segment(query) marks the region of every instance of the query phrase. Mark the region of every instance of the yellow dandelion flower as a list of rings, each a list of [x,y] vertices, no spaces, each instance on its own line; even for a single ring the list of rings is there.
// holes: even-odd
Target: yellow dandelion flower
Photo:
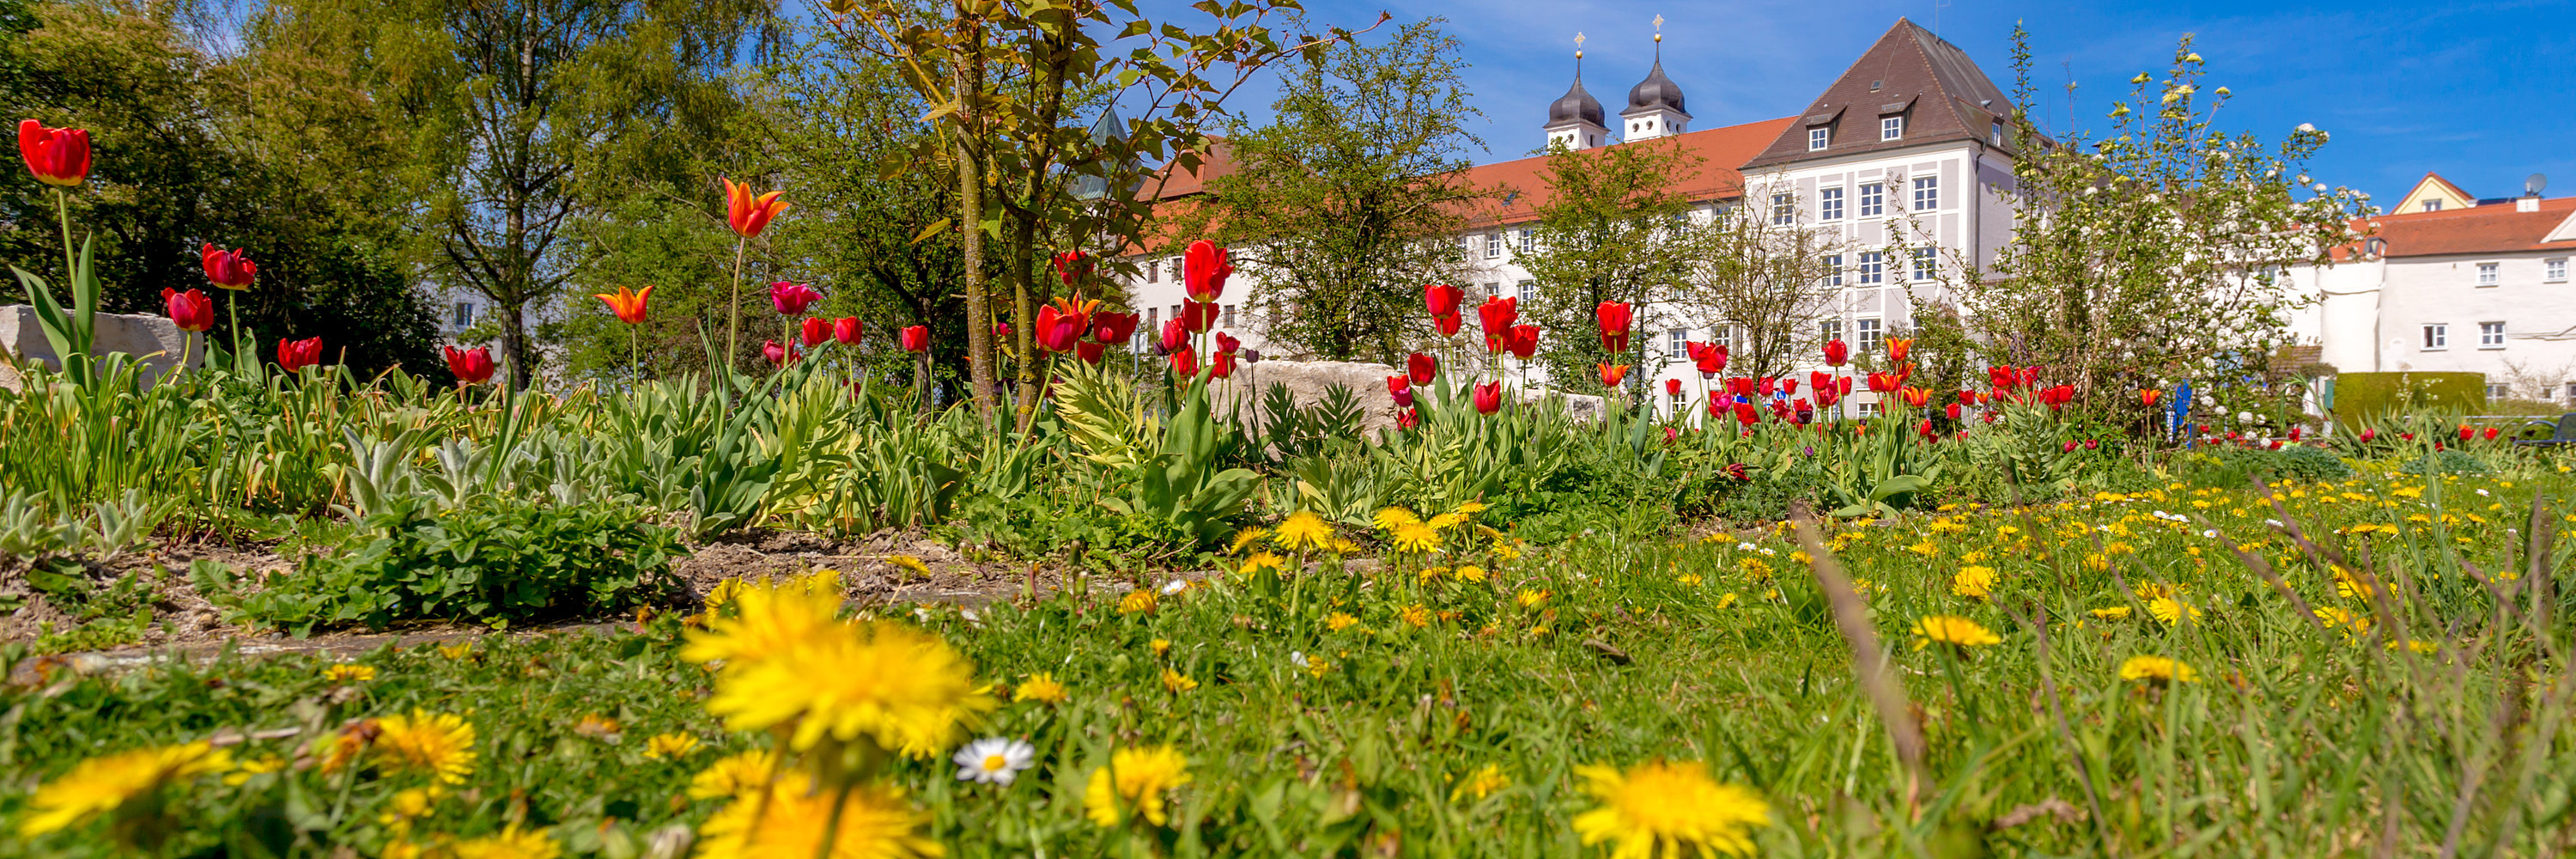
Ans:
[[[1415,522],[1401,524],[1394,531],[1391,545],[1396,551],[1406,553],[1424,553],[1437,551],[1441,541],[1437,530],[1433,526],[1423,523]]]
[[[439,781],[461,784],[474,769],[475,727],[457,714],[433,714],[417,708],[411,714],[390,716],[377,721],[378,732],[373,745],[374,762],[381,768],[389,770],[415,770],[434,775]]]
[[[693,662],[750,660],[781,654],[823,637],[835,624],[841,601],[836,574],[826,574],[831,584],[823,585],[812,578],[734,586],[722,606],[724,616],[709,617],[704,631],[690,630],[679,656]],[[711,603],[709,615],[718,615],[718,607]]]
[[[1399,618],[1403,623],[1417,628],[1426,627],[1432,622],[1432,616],[1430,610],[1421,604],[1414,604],[1405,607],[1399,611]]]
[[[2181,602],[2176,596],[2160,595],[2148,601],[2146,606],[2150,616],[2158,621],[2168,625],[2173,625],[2187,618],[2196,620],[2202,613],[2200,609]]]
[[[2091,609],[2089,613],[2097,619],[2112,620],[2127,619],[2132,613],[2132,608],[2127,606]]]
[[[645,753],[648,758],[660,760],[676,760],[686,756],[702,745],[696,736],[683,733],[666,733],[653,736],[648,739]]]
[[[1469,517],[1465,514],[1452,512],[1437,515],[1425,523],[1432,529],[1444,531],[1466,523]]]
[[[1472,565],[1463,565],[1456,568],[1454,572],[1454,577],[1461,582],[1474,583],[1483,583],[1488,577],[1488,572],[1481,567]]]
[[[1920,650],[1933,643],[1947,644],[1961,649],[1999,644],[2002,640],[1996,634],[1971,619],[1952,615],[1934,615],[1920,618],[1912,630],[1916,638],[1915,649]]]
[[[280,771],[284,769],[287,762],[282,758],[273,755],[239,761],[235,769],[222,779],[227,786],[238,786],[247,782],[252,776]]]
[[[1228,554],[1239,554],[1247,547],[1257,543],[1268,535],[1268,530],[1258,526],[1250,526],[1237,531],[1230,542]]]
[[[40,786],[28,803],[28,812],[18,828],[22,836],[31,837],[64,829],[91,817],[115,810],[132,800],[174,784],[189,782],[202,775],[223,773],[234,765],[228,750],[214,748],[206,740],[183,744],[140,749],[84,760],[65,774]]]
[[[892,555],[884,559],[888,564],[906,572],[915,577],[927,577],[931,575],[931,571],[921,558],[911,555]]]
[[[461,641],[453,643],[437,645],[437,650],[443,657],[453,660],[461,660],[471,655],[473,651],[473,643],[469,641]]]
[[[1722,609],[1730,608],[1736,605],[1740,602],[1740,595],[1731,591],[1721,595],[1717,603],[1717,608]]]
[[[322,673],[323,678],[328,682],[339,683],[366,682],[375,679],[377,673],[374,667],[362,665],[339,663],[326,667]]]
[[[1541,589],[1521,589],[1516,596],[1516,602],[1522,608],[1527,609],[1539,607],[1547,601],[1552,594],[1549,590]]]
[[[792,749],[810,749],[827,736],[844,742],[866,737],[885,749],[925,758],[947,751],[966,722],[998,705],[974,681],[972,664],[939,637],[899,622],[835,626],[830,634],[780,655],[727,666],[717,679],[715,695],[706,702],[708,712],[725,718],[728,728],[739,731],[793,725]]]
[[[2337,566],[2332,569],[2338,597],[2350,600],[2365,600],[2369,598],[2372,588],[2341,567]]]
[[[2171,683],[2185,683],[2196,682],[2196,673],[2190,665],[2179,660],[2164,657],[2140,655],[2128,658],[2119,668],[2118,675],[2121,680],[2143,682],[2149,685],[2162,686]]]
[[[1494,764],[1488,764],[1456,780],[1450,798],[1454,802],[1466,800],[1480,800],[1509,786],[1512,781]]]
[[[1942,547],[1928,538],[1908,546],[1908,550],[1925,558],[1931,558],[1939,555]]]
[[[1161,685],[1169,692],[1175,694],[1187,692],[1193,690],[1199,686],[1199,682],[1171,668],[1167,667],[1162,670],[1160,678]]]
[[[1358,623],[1358,619],[1349,613],[1336,611],[1325,616],[1324,622],[1329,631],[1340,631]]]
[[[1997,571],[1991,567],[1971,565],[1963,567],[1954,574],[1951,583],[1951,590],[1954,595],[1981,600],[1987,599],[1997,581]]]
[[[2438,642],[2416,639],[2409,639],[2403,644],[2407,649],[2418,654],[2432,654],[2438,652],[2440,646]],[[2398,646],[2397,642],[2391,641],[2386,644],[2388,649],[2393,650]]]
[[[399,831],[407,831],[412,821],[434,814],[436,801],[443,796],[443,791],[433,786],[425,788],[412,788],[398,791],[390,798],[386,812],[376,818],[380,824],[394,827]]]
[[[756,795],[762,787],[771,783],[778,775],[781,760],[774,751],[754,749],[721,758],[692,777],[687,793],[693,799],[726,799]]]
[[[1050,673],[1041,672],[1031,675],[1014,689],[1012,697],[1014,701],[1034,701],[1051,704],[1064,702],[1069,699],[1066,688],[1052,677]]]
[[[1478,501],[1467,501],[1458,505],[1455,509],[1456,514],[1471,516],[1490,508],[1485,504]]]
[[[762,795],[740,797],[702,824],[695,856],[704,859],[769,859],[773,857],[819,857],[823,859],[924,859],[946,855],[944,847],[922,832],[927,821],[893,786],[862,786],[846,791],[814,789],[810,778],[799,773],[783,777]]]
[[[1651,859],[1662,856],[1704,855],[1711,852],[1748,857],[1754,852],[1751,830],[1770,824],[1768,802],[1747,787],[1717,782],[1708,776],[1704,764],[1651,762],[1623,771],[1604,765],[1579,766],[1575,772],[1586,781],[1584,790],[1600,801],[1600,806],[1576,817],[1572,824],[1586,846],[1614,842],[1613,859]]]
[[[1091,774],[1085,792],[1086,814],[1101,827],[1116,827],[1133,814],[1158,827],[1169,823],[1165,793],[1191,781],[1186,759],[1170,745],[1156,747],[1119,749],[1112,756],[1110,763]]]
[[[1284,572],[1287,567],[1287,561],[1280,556],[1267,551],[1262,551],[1247,557],[1237,569],[1238,574],[1248,578],[1256,577],[1266,571],[1274,574]]]
[[[1696,586],[1702,583],[1703,577],[1694,573],[1678,575],[1676,581],[1685,586]]]
[[[1326,550],[1337,555],[1350,555],[1359,553],[1364,549],[1359,544],[1346,538],[1335,536],[1327,543]]]
[[[542,830],[522,830],[518,824],[510,824],[499,834],[454,842],[433,854],[452,859],[556,859],[562,855],[562,847]]]
[[[1299,510],[1281,522],[1272,540],[1280,548],[1293,551],[1303,548],[1320,550],[1327,547],[1334,534],[1330,525],[1312,511]]]
[[[2082,560],[2082,564],[2085,569],[2092,572],[2107,572],[2110,568],[2110,560],[2102,553],[2086,553]]]
[[[622,726],[617,720],[594,713],[584,714],[574,728],[574,732],[579,735],[602,739],[610,738],[622,733]]]
[[[1739,568],[1751,579],[1757,581],[1767,581],[1773,576],[1773,567],[1766,561],[1758,557],[1747,556],[1738,561]]]
[[[1377,530],[1392,532],[1402,525],[1418,523],[1422,521],[1415,513],[1405,508],[1392,506],[1379,510],[1374,516],[1372,522]]]
[[[1160,637],[1150,640],[1149,645],[1157,657],[1165,656],[1172,647],[1172,641]]]
[[[2326,606],[2313,609],[2314,614],[2326,627],[2343,631],[2349,637],[2356,637],[2365,634],[2370,624],[2369,616],[2334,606]]]
[[[1506,561],[1518,560],[1523,554],[1516,544],[1503,538],[1495,537],[1488,550],[1497,560]]]
[[[1128,615],[1150,613],[1157,607],[1159,600],[1158,595],[1153,590],[1140,588],[1129,592],[1121,597],[1118,608],[1119,614]]]

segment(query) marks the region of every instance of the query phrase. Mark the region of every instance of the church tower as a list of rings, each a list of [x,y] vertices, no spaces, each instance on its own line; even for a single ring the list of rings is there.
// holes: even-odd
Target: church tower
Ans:
[[[1580,75],[1583,36],[1579,33],[1575,38],[1577,46],[1575,79],[1568,91],[1550,105],[1547,123],[1544,127],[1550,148],[1560,143],[1571,149],[1588,149],[1609,143],[1607,130],[1604,124],[1605,114],[1601,104],[1583,88]]]
[[[1685,111],[1683,94],[1678,86],[1667,77],[1660,63],[1661,25],[1664,19],[1659,15],[1653,20],[1658,31],[1654,36],[1655,60],[1649,75],[1631,90],[1628,96],[1628,107],[1620,113],[1625,124],[1623,138],[1630,142],[1652,139],[1684,133],[1692,117]]]

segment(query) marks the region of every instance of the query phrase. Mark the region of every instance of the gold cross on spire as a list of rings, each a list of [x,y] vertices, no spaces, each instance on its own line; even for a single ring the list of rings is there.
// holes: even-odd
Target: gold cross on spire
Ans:
[[[1652,23],[1658,33],[1666,20],[1658,13],[1652,21]]]
[[[1577,59],[1581,59],[1583,55],[1582,46],[1586,39],[1585,35],[1579,31],[1573,40],[1577,48],[1576,55]]]

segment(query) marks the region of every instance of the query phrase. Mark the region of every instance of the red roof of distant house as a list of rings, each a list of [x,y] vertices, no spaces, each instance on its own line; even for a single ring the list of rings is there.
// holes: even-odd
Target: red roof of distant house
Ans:
[[[2469,208],[2392,214],[2354,221],[2354,228],[2380,240],[2380,256],[2401,257],[2509,253],[2554,250],[2576,250],[2576,240],[2542,241],[2576,214],[2576,196],[2538,201],[2537,211],[2519,211],[2515,201],[2490,203]],[[2336,258],[2345,258],[2348,253],[2337,253]]]

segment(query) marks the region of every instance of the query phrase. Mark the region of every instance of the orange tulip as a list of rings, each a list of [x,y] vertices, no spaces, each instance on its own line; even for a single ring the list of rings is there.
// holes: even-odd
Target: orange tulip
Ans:
[[[603,301],[621,321],[630,324],[640,324],[646,320],[648,302],[654,286],[648,285],[639,292],[620,285],[616,294],[594,294],[595,297]]]
[[[759,236],[776,214],[790,205],[780,199],[784,191],[775,191],[755,196],[749,185],[732,183],[729,178],[721,178],[726,191],[729,226],[740,235],[746,238]]]
[[[1614,365],[1606,363],[1596,364],[1604,388],[1616,388],[1620,385],[1631,368],[1627,365]]]
[[[2153,389],[2140,389],[2138,393],[2143,406],[2151,408],[2155,406],[2160,396],[2160,391]]]
[[[1904,362],[1908,357],[1913,340],[1908,338],[1891,338],[1885,338],[1888,360],[1892,363]]]
[[[1928,403],[1932,393],[1930,389],[1912,386],[1908,386],[1901,389],[1901,396],[1908,406],[1915,408],[1922,408]]]

